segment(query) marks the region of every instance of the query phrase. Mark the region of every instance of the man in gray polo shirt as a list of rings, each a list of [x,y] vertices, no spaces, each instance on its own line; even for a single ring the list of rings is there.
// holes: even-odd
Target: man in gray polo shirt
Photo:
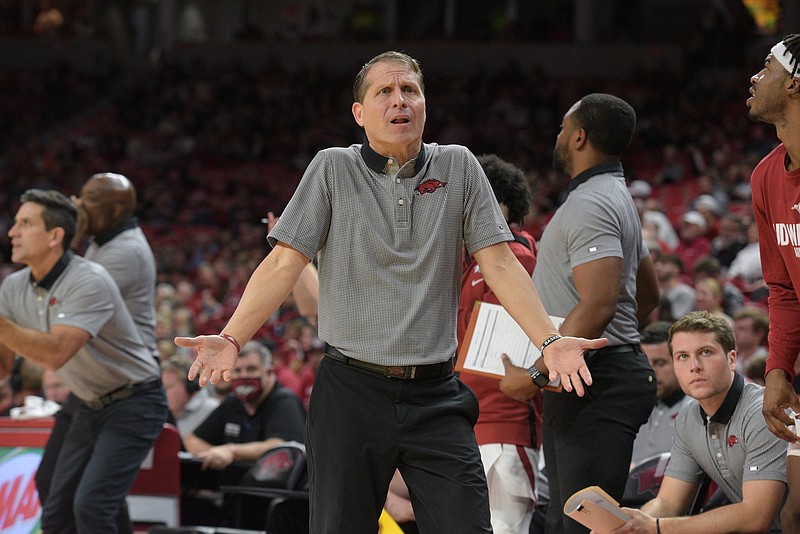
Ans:
[[[474,394],[452,375],[463,245],[473,254],[488,285],[537,346],[542,346],[548,370],[581,395],[591,379],[583,360],[583,350],[605,346],[605,341],[560,337],[543,308],[530,277],[509,249],[511,234],[477,159],[463,146],[422,143],[426,112],[423,77],[418,62],[403,53],[385,52],[366,63],[355,79],[352,114],[367,135],[364,144],[321,150],[310,163],[294,195],[268,238],[274,247],[251,278],[236,311],[220,335],[176,339],[176,343],[199,351],[189,377],[199,375],[201,385],[230,377],[238,351],[286,297],[306,264],[319,253],[319,337],[326,342],[326,355],[317,372],[306,427],[310,475],[311,533],[374,534],[393,472],[398,468],[408,485],[418,525],[422,532],[484,533],[491,530],[485,477],[472,427],[479,412]]]
[[[132,183],[124,176],[113,173],[101,173],[91,176],[83,185],[80,197],[71,199],[78,209],[77,228],[72,241],[72,249],[79,249],[85,237],[91,237],[84,257],[102,265],[108,272],[119,288],[126,306],[144,341],[156,360],[158,360],[155,329],[155,303],[156,263],[150,246],[134,215],[136,204],[136,191]],[[40,500],[44,506],[48,498],[55,464],[72,417],[80,405],[80,399],[71,394],[58,414],[35,478]],[[130,524],[126,506],[120,510],[119,524],[123,527]]]
[[[76,228],[76,207],[63,195],[55,191],[29,190],[21,196],[21,204],[9,233],[12,245],[12,261],[28,266],[10,275],[0,284],[0,359],[6,362],[20,355],[56,372],[65,384],[83,403],[74,415],[55,468],[49,497],[43,509],[42,527],[45,532],[119,532],[116,518],[144,458],[160,432],[167,413],[166,399],[159,378],[159,368],[126,307],[116,283],[102,266],[74,255],[68,249]]]
[[[749,533],[780,532],[778,516],[786,488],[786,442],[768,431],[765,419],[761,415],[764,387],[746,381],[736,373],[736,357],[734,336],[728,322],[705,312],[692,312],[674,324],[670,331],[670,347],[676,375],[682,389],[696,401],[685,405],[675,421],[675,437],[668,466],[657,497],[644,505],[641,510],[623,509],[634,518],[614,532],[635,533],[659,532],[665,534],[691,532],[725,533],[730,532]],[[687,516],[704,476],[711,477],[732,503],[692,516]]]
[[[532,279],[549,314],[565,318],[560,328],[562,334],[609,338],[609,346],[586,354],[586,360],[594,380],[584,398],[567,392],[544,391],[542,440],[550,492],[547,520],[547,533],[585,532],[585,528],[562,513],[563,504],[575,491],[597,484],[618,500],[622,497],[629,472],[633,440],[641,424],[647,421],[656,400],[656,387],[653,372],[639,344],[638,326],[658,304],[658,287],[654,267],[642,239],[640,216],[627,189],[620,158],[632,139],[636,119],[634,109],[623,100],[608,94],[587,94],[565,113],[554,151],[554,167],[570,176],[569,195],[544,230]],[[500,390],[516,398],[530,398],[535,392],[525,370],[508,365]]]

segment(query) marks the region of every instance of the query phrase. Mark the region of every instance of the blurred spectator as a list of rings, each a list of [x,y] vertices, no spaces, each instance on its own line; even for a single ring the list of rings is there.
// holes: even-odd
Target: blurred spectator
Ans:
[[[712,196],[708,194],[703,194],[697,198],[693,204],[693,210],[699,212],[706,220],[707,229],[706,236],[713,238],[718,234],[718,225],[719,219],[722,214],[722,209],[719,202]]]
[[[720,263],[721,267],[728,269],[736,256],[739,252],[747,243],[744,232],[745,228],[743,219],[739,214],[729,213],[721,218],[718,235],[712,241],[711,255],[716,258]]]
[[[662,254],[655,260],[655,267],[660,289],[663,305],[661,320],[672,321],[681,318],[691,311],[695,309],[695,289],[681,281],[684,267],[682,260],[674,254]]]
[[[59,32],[64,25],[64,17],[60,10],[54,6],[47,0],[41,0],[38,4],[37,11],[33,25],[33,33],[53,36],[57,36]]]
[[[729,278],[741,278],[749,288],[763,278],[760,253],[758,231],[755,219],[747,226],[747,245],[739,251],[732,262],[728,272]]]
[[[723,310],[727,315],[732,316],[737,313],[744,303],[744,296],[741,290],[734,284],[722,276],[720,263],[714,256],[705,256],[698,259],[694,267],[694,280],[699,280],[705,278],[710,278],[716,280],[722,288],[722,306]]]
[[[161,363],[161,375],[167,398],[168,406],[180,434],[182,438],[195,430],[220,403],[219,399],[211,395],[208,390],[201,389],[196,381],[188,381],[187,376],[192,362],[189,358],[182,356],[173,356]]]
[[[722,289],[720,283],[716,280],[712,278],[699,278],[695,285],[695,309],[698,311],[705,311],[714,316],[723,318],[732,326],[734,321],[730,316],[726,314],[722,308]]]
[[[69,394],[69,390],[54,371],[48,370],[44,370],[42,377],[42,389],[45,399],[62,404],[65,402]]]
[[[769,331],[769,318],[767,313],[757,308],[749,306],[741,309],[734,316],[733,331],[735,339],[737,355],[737,370],[743,372],[752,361],[761,358],[765,359],[768,355],[767,342]],[[763,372],[761,378],[763,382]]]
[[[710,254],[711,250],[711,241],[706,237],[708,230],[708,224],[706,218],[700,213],[696,211],[688,211],[682,216],[679,230],[680,242],[673,253],[678,256],[682,260],[686,274],[692,274],[694,264],[699,258]]]

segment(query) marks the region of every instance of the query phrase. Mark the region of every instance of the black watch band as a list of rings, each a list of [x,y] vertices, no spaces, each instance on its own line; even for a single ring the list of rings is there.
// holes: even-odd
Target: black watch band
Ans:
[[[530,366],[527,370],[533,382],[537,387],[542,388],[548,385],[549,381],[549,377],[543,374],[538,370],[535,365]]]

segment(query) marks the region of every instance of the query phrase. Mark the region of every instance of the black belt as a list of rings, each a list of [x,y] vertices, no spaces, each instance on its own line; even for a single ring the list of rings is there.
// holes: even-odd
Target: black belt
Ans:
[[[88,407],[94,411],[101,411],[115,402],[128,398],[138,391],[161,388],[161,381],[160,377],[152,377],[144,381],[132,384],[128,384],[116,389],[105,395],[93,400],[84,402]]]
[[[637,353],[644,354],[644,353],[639,343],[634,344],[627,344],[603,347],[603,348],[586,351],[585,359],[587,360],[597,356],[607,356],[620,354]]]
[[[325,355],[335,360],[348,365],[379,373],[388,378],[395,378],[409,380],[422,380],[439,378],[448,376],[453,373],[453,363],[452,359],[442,362],[433,364],[390,366],[385,366],[355,359],[346,356],[337,349],[325,343]]]

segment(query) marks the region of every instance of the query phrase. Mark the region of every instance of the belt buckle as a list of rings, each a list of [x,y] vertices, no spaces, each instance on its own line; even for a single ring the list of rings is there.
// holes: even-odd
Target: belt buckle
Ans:
[[[390,378],[413,379],[416,371],[416,366],[385,366],[385,377]]]
[[[85,404],[93,411],[98,412],[96,411],[101,411],[104,407],[104,405],[102,399],[98,398],[90,401],[85,401]]]

